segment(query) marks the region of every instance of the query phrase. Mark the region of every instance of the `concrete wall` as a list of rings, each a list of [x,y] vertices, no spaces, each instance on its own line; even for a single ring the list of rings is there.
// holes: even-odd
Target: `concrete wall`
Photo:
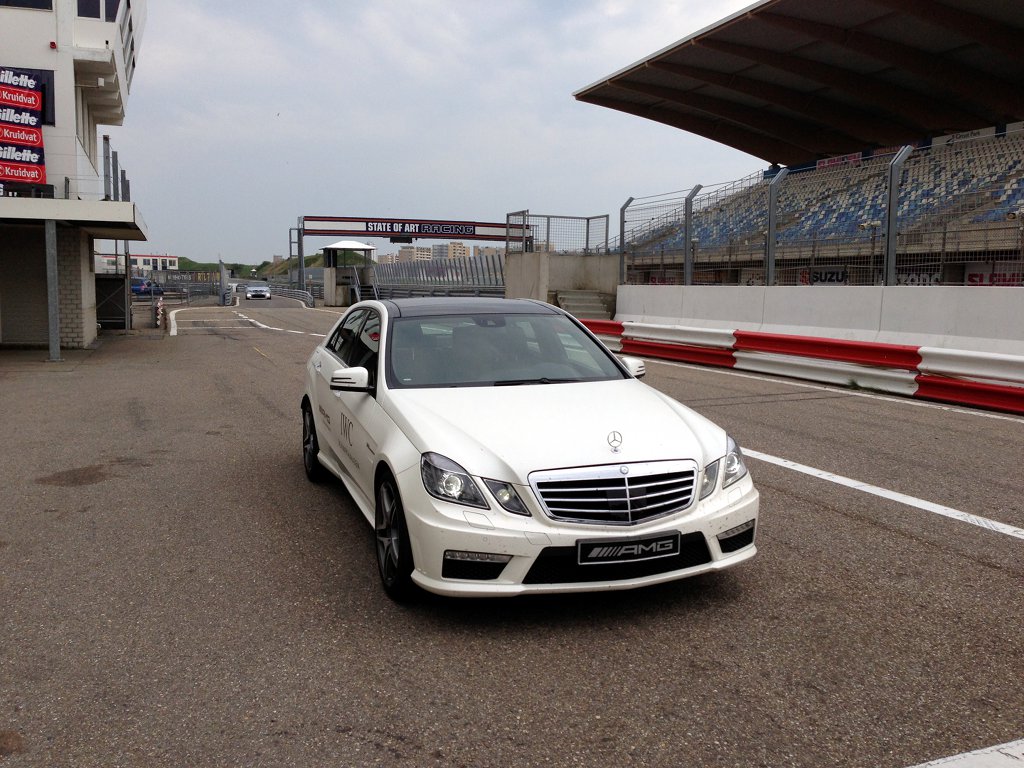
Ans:
[[[622,285],[618,287],[616,320],[706,328],[737,329],[831,338],[938,347],[1007,354],[1024,355],[1024,289],[1017,287],[920,286],[864,287],[652,286]]]
[[[506,297],[511,298],[531,298],[548,301],[550,295],[560,290],[590,290],[615,295],[619,280],[620,260],[618,255],[589,255],[539,252],[535,253],[517,253],[506,255],[505,268]]]

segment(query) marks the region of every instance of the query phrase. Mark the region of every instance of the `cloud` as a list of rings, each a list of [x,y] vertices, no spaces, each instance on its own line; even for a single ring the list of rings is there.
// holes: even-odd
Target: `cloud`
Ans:
[[[624,198],[741,176],[759,167],[755,160],[672,128],[574,101],[572,93],[704,27],[744,4],[717,0],[510,0],[500,3],[451,0],[312,0],[284,8],[231,0],[211,4],[186,0],[151,5],[124,128],[111,131],[133,183],[133,194],[149,224],[153,250],[206,260],[211,254],[254,263],[287,250],[287,230],[301,214],[374,215],[502,220],[506,212],[523,208],[564,215],[616,214]]]

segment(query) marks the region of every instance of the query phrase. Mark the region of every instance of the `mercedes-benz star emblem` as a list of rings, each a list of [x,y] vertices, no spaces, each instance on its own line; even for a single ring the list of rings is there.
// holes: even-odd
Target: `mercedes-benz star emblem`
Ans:
[[[623,438],[620,432],[616,431],[611,431],[607,437],[607,441],[614,453],[618,453],[623,442]]]

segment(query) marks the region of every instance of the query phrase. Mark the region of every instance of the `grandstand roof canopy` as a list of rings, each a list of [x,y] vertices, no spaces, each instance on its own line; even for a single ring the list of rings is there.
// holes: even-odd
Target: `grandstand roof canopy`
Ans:
[[[1024,120],[1024,2],[1017,0],[763,0],[575,93],[575,99],[661,122],[713,140],[771,162],[792,166],[864,150],[897,146],[940,135],[952,134]]]

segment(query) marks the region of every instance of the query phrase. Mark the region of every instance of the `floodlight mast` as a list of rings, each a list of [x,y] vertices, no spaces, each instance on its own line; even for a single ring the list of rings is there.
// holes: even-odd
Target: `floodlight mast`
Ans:
[[[298,241],[297,245],[298,265],[298,274],[299,290],[306,290],[305,270],[304,247],[303,243],[304,237],[304,216],[298,217]]]

